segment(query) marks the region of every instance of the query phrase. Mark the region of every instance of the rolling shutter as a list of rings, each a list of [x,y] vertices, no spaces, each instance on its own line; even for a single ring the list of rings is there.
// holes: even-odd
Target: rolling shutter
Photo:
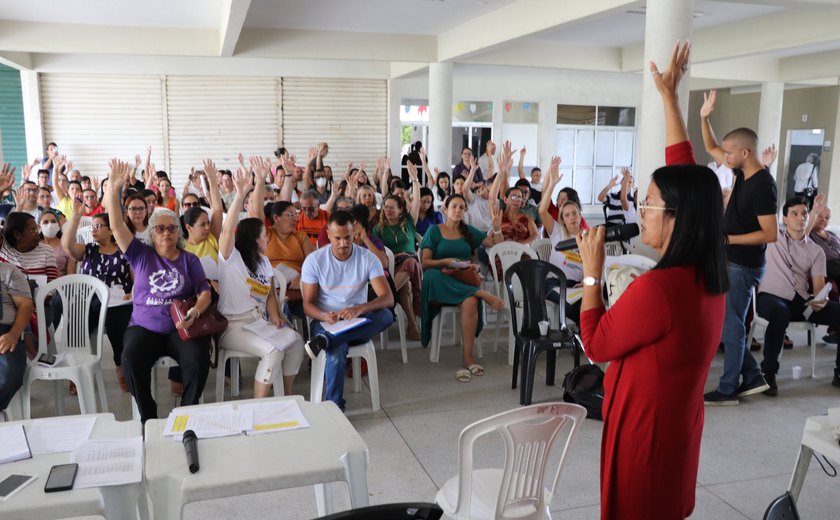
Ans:
[[[298,157],[298,164],[305,164],[309,148],[323,141],[328,142],[329,150],[325,163],[331,166],[336,179],[343,175],[350,160],[357,166],[362,160],[366,162],[371,176],[377,159],[386,155],[387,141],[387,82],[383,80],[290,78],[282,78],[282,95],[283,145]]]
[[[167,78],[167,94],[168,136],[170,174],[179,193],[192,167],[200,170],[203,158],[213,158],[218,168],[235,170],[238,165],[237,155],[242,152],[246,161],[250,155],[272,156],[278,144],[278,120],[279,80],[271,77],[247,78],[219,77],[171,77]]]
[[[22,166],[28,162],[26,155],[26,145],[20,72],[15,69],[0,65],[0,134],[2,142],[2,162],[12,163],[17,169],[16,174],[19,178],[22,173]]]
[[[107,163],[113,156],[134,164],[134,155],[143,155],[148,144],[153,147],[153,160],[158,160],[163,154],[162,78],[158,76],[120,76],[64,74],[40,74],[42,113],[45,142],[57,142],[61,153],[73,161],[82,174],[104,178],[108,171]]]

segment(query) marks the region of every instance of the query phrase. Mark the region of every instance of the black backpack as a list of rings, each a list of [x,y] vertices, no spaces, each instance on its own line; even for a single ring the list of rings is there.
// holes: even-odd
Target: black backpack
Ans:
[[[564,401],[580,405],[587,409],[587,418],[602,420],[602,409],[604,394],[604,372],[596,364],[587,364],[575,368],[566,374],[563,381]]]

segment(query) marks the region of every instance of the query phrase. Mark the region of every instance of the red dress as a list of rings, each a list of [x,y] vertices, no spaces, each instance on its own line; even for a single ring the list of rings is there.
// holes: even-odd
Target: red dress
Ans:
[[[703,389],[712,359],[718,346],[724,320],[725,294],[711,295],[706,292],[704,284],[695,281],[695,267],[685,266],[652,270],[636,279],[608,312],[602,307],[581,312],[581,332],[586,354],[595,362],[611,361],[604,380],[605,394],[603,408],[604,423],[601,450],[601,519],[681,519],[689,516],[694,509],[696,481],[704,416]]]

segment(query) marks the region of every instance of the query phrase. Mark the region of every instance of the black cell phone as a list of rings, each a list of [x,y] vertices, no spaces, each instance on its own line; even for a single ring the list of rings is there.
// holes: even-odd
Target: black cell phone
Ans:
[[[56,465],[51,468],[44,490],[46,492],[51,492],[71,490],[73,487],[78,467],[77,463]]]
[[[51,367],[55,365],[57,359],[55,355],[45,354],[41,354],[38,359],[38,363],[42,365]]]

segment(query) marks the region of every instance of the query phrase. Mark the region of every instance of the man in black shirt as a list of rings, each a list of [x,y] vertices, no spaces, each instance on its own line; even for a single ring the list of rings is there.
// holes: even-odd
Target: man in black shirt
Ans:
[[[745,320],[753,288],[757,286],[764,272],[766,244],[776,241],[778,229],[777,218],[777,188],[773,178],[758,156],[758,141],[756,133],[746,128],[738,128],[725,136],[719,147],[708,117],[714,108],[716,94],[714,90],[704,97],[705,101],[700,111],[703,139],[706,150],[717,162],[724,163],[733,170],[735,181],[725,209],[724,231],[726,235],[729,284],[726,301],[726,310],[722,338],[725,347],[724,370],[716,390],[704,395],[705,405],[737,405],[740,399],[769,389],[758,365],[746,345]]]

